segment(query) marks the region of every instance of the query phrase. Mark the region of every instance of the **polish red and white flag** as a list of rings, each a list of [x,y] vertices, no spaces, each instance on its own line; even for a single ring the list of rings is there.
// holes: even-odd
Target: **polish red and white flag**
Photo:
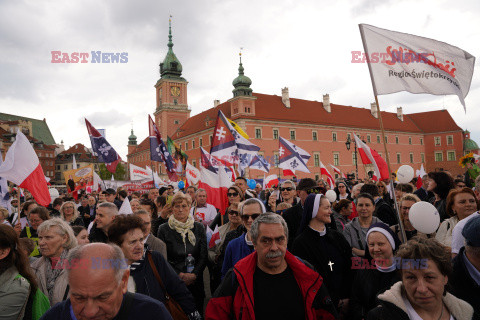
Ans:
[[[218,225],[217,225],[212,233],[209,243],[209,248],[213,248],[217,244],[220,242],[220,238]],[[208,228],[211,230],[209,227]]]
[[[346,179],[348,177],[345,174],[340,171],[341,170],[336,167],[330,164],[328,165],[333,169],[335,173],[339,174],[342,178]]]
[[[207,194],[207,203],[211,204],[217,209],[224,215],[225,211],[228,206],[228,198],[227,196],[228,188],[232,185],[231,176],[226,172],[224,167],[221,164],[218,168],[217,172],[213,172],[208,169],[201,166],[200,174],[200,178],[199,182],[198,187],[206,190]]]
[[[264,178],[263,187],[263,189],[268,188],[273,188],[271,187],[276,186],[279,184],[279,180],[277,175],[275,173]]]
[[[27,138],[22,132],[18,131],[17,133],[15,142],[11,145],[6,155],[5,160],[0,166],[0,176],[29,191],[37,202],[39,204],[43,206],[49,206],[51,199],[44,173],[36,153]]]
[[[363,164],[372,164],[374,168],[373,180],[377,181],[385,180],[389,178],[389,172],[388,167],[386,162],[375,150],[371,148],[365,143],[355,134],[353,134]]]
[[[331,190],[332,189],[335,187],[335,183],[333,178],[332,176],[327,169],[320,160],[320,172],[321,174],[326,176],[327,177],[327,181],[330,186]]]

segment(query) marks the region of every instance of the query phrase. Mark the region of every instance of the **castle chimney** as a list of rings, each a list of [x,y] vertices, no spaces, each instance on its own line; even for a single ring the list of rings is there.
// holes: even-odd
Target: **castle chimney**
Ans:
[[[331,113],[331,108],[330,103],[329,94],[325,94],[324,96],[323,94],[323,106],[325,110],[329,113]]]
[[[219,104],[220,106],[220,100],[214,100],[214,108],[216,108]]]
[[[286,88],[282,88],[282,103],[288,108],[290,108],[289,91],[288,87],[284,87]]]
[[[397,107],[397,114],[398,120],[399,118],[402,122],[404,119],[403,115],[403,111],[402,107]]]
[[[371,114],[376,118],[378,118],[378,108],[376,104],[376,102],[372,102],[374,103],[371,103]]]

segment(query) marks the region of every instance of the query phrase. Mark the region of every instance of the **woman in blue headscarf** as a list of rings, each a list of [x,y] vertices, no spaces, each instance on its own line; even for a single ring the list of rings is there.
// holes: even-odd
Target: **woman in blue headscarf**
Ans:
[[[353,274],[351,268],[351,248],[342,233],[327,227],[331,220],[332,209],[329,201],[323,194],[310,194],[305,201],[301,224],[292,248],[292,253],[302,259],[304,259],[313,265],[318,273],[322,276],[335,306],[342,312],[346,311],[351,290],[351,284],[353,280]]]

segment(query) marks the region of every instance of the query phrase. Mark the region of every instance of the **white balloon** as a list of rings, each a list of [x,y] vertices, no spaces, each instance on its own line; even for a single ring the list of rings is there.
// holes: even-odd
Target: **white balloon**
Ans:
[[[425,234],[430,234],[434,232],[438,229],[440,222],[440,216],[437,210],[433,205],[428,202],[421,201],[416,203],[410,208],[409,213],[409,219],[413,227],[418,231]]]
[[[59,197],[59,193],[57,189],[53,188],[50,188],[49,191],[51,199],[51,203],[57,198]]]
[[[333,203],[334,202],[336,201],[337,195],[335,191],[333,190],[328,190],[325,195],[329,201]]]
[[[415,174],[414,170],[411,166],[407,165],[403,165],[398,169],[397,174],[397,178],[400,183],[408,183],[414,178],[414,174]]]

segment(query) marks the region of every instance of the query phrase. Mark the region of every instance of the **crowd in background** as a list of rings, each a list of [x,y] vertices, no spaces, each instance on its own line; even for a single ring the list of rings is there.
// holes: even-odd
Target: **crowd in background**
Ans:
[[[210,204],[207,191],[192,186],[179,190],[172,185],[151,189],[146,193],[129,193],[121,188],[81,194],[75,199],[68,194],[61,194],[46,208],[38,205],[26,190],[21,198],[14,189],[11,193],[10,211],[0,207],[0,319],[37,319],[45,313],[44,319],[52,319],[60,304],[71,303],[72,312],[87,312],[87,306],[77,310],[82,303],[77,296],[74,272],[65,267],[65,261],[72,261],[72,256],[88,256],[91,252],[122,257],[130,274],[125,279],[125,292],[145,295],[166,306],[173,319],[222,319],[224,315],[237,319],[245,311],[245,318],[269,319],[265,307],[274,301],[280,302],[270,307],[283,311],[281,290],[270,290],[281,282],[271,282],[268,276],[246,265],[251,259],[276,259],[280,252],[295,276],[298,287],[291,283],[284,285],[303,292],[304,284],[296,274],[297,270],[321,280],[322,293],[330,305],[318,306],[315,301],[305,302],[295,315],[309,319],[322,318],[309,311],[321,308],[329,314],[321,319],[480,319],[480,219],[479,215],[480,179],[470,189],[460,177],[453,177],[447,172],[432,172],[422,178],[423,184],[417,189],[415,180],[409,183],[337,180],[333,189],[336,195],[335,202],[324,196],[331,187],[324,181],[305,178],[298,181],[284,180],[268,189],[259,184],[252,190],[245,179],[239,176],[227,191],[228,205],[224,212]],[[418,232],[409,219],[410,208],[419,201],[431,202],[439,212],[441,223],[436,232],[429,234]],[[284,253],[282,239],[263,244],[259,229],[260,224],[280,224],[285,231]],[[238,279],[253,273],[253,287],[252,302],[243,305],[238,302],[240,289],[247,297],[249,292]],[[125,199],[129,200],[133,214],[123,215],[118,212]],[[302,299],[302,294],[288,296],[288,291],[283,293],[289,300]],[[106,243],[110,249],[89,246],[90,243]],[[179,312],[175,317],[170,305],[171,300],[175,302]],[[107,314],[113,304],[96,308]],[[403,242],[401,223],[408,242]],[[93,289],[99,280],[88,287]]]

